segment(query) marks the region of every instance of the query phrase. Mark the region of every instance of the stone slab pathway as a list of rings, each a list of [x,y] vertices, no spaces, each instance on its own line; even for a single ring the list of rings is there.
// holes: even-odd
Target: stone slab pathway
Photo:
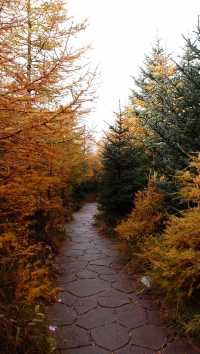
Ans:
[[[159,317],[159,313],[152,302],[137,294],[133,274],[127,274],[121,261],[119,253],[116,248],[114,242],[99,235],[93,223],[96,207],[96,203],[87,203],[79,212],[75,213],[73,221],[66,227],[70,238],[64,244],[57,260],[57,265],[61,273],[58,280],[58,286],[62,288],[58,302],[50,307],[48,316],[51,325],[55,327],[58,344],[56,354],[157,354],[195,354],[199,353],[183,340],[175,338],[174,333],[163,324]]]

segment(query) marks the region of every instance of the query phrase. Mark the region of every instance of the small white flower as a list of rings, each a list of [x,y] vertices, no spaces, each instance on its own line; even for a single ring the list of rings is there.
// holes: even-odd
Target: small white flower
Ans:
[[[141,283],[147,287],[147,288],[151,288],[152,284],[152,282],[151,278],[147,276],[143,276],[141,279]]]
[[[56,326],[50,325],[49,328],[50,331],[55,332],[57,328]]]

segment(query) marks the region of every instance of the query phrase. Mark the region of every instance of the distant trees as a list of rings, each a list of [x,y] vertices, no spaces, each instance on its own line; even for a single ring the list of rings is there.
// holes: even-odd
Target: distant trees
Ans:
[[[99,199],[100,209],[103,213],[105,219],[109,224],[114,224],[127,215],[130,211],[133,205],[133,200],[134,194],[138,189],[142,188],[146,181],[145,169],[146,159],[144,154],[139,147],[135,146],[131,133],[126,124],[126,115],[121,112],[116,115],[116,120],[114,125],[109,127],[109,131],[105,139],[104,147],[102,153],[102,173],[100,183]]]

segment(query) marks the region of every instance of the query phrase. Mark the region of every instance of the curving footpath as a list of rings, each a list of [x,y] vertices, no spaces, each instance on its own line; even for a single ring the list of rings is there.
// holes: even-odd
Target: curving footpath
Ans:
[[[62,288],[58,302],[49,308],[49,318],[52,328],[55,332],[58,343],[56,354],[154,354],[198,354],[199,352],[182,339],[176,338],[175,334],[164,325],[159,317],[159,312],[149,298],[137,293],[134,275],[125,271],[114,241],[99,235],[93,223],[96,207],[96,203],[87,203],[79,212],[75,213],[73,221],[66,227],[70,238],[64,244],[57,261],[57,265],[61,271],[57,285]]]

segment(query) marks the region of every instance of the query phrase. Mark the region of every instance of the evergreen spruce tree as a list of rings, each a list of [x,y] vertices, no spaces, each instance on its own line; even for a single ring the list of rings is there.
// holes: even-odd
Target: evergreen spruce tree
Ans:
[[[154,168],[164,174],[171,175],[177,167],[180,168],[185,165],[186,155],[184,150],[180,141],[180,133],[177,122],[178,113],[177,109],[177,96],[179,92],[180,80],[180,75],[177,74],[177,69],[175,65],[171,60],[169,56],[162,47],[159,40],[157,41],[150,56],[146,56],[145,60],[145,64],[141,71],[139,78],[135,80],[136,88],[132,92],[131,100],[133,109],[137,114],[142,124],[148,131],[152,132],[146,140],[146,145],[152,152],[154,156]]]
[[[176,122],[179,130],[180,143],[183,147],[188,153],[192,153],[200,151],[200,27],[199,22],[195,32],[195,38],[185,38],[186,43],[183,57],[181,63],[176,65],[179,71],[180,81],[179,89],[177,92],[176,102],[178,114]]]
[[[200,25],[198,24],[195,34],[195,38],[185,38],[185,50],[180,63],[173,63],[158,41],[154,47],[151,55],[146,57],[144,68],[142,68],[140,77],[135,81],[137,89],[133,90],[131,99],[133,110],[136,111],[140,120],[145,127],[154,133],[146,143],[153,152],[154,155],[155,169],[169,176],[174,174],[174,170],[183,168],[187,166],[190,154],[200,150],[200,103],[199,99],[200,95]]]
[[[128,129],[125,124],[125,118],[121,112],[116,115],[116,121],[113,127],[111,125],[107,135],[104,148],[102,155],[103,172],[101,178],[99,197],[100,210],[103,212],[104,218],[107,223],[113,225],[118,222],[130,212],[133,206],[134,194],[139,189],[143,187],[146,182],[146,176],[144,172],[146,164],[146,157],[143,151],[134,146],[134,141]]]

